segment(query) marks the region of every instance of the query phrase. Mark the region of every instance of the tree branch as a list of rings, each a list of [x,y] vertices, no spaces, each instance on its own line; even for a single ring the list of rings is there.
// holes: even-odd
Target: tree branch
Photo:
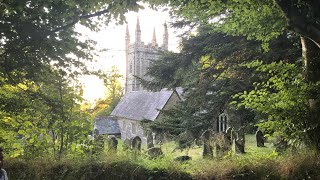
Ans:
[[[77,23],[82,19],[88,19],[94,17],[99,16],[101,15],[109,12],[112,6],[110,3],[107,8],[107,9],[102,10],[98,12],[91,14],[82,15],[77,19],[70,23],[63,26],[62,26],[50,31],[50,33],[54,33],[65,29],[69,28],[73,26]]]
[[[297,33],[311,40],[320,48],[320,27],[316,24],[308,20],[305,15],[301,15],[298,10],[296,6],[294,5],[292,1],[284,0],[275,0],[276,4],[283,13],[287,20],[290,28]],[[312,6],[312,4],[309,5]]]

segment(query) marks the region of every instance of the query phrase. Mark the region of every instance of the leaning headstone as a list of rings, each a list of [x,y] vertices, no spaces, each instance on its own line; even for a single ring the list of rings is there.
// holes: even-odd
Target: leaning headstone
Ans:
[[[137,136],[136,137],[132,139],[131,144],[132,149],[137,151],[141,151],[141,138]]]
[[[264,143],[265,139],[264,138],[264,133],[263,135],[262,131],[258,130],[256,133],[256,139],[257,147],[264,147]]]
[[[148,149],[147,150],[147,154],[148,154],[150,158],[157,158],[163,156],[163,153],[160,147],[153,147]]]
[[[114,137],[110,137],[108,140],[108,146],[109,150],[114,151],[118,150],[117,149],[118,142],[116,138]]]
[[[192,159],[190,156],[177,156],[179,157],[175,157],[174,160],[174,161],[181,162],[181,163],[186,162]]]

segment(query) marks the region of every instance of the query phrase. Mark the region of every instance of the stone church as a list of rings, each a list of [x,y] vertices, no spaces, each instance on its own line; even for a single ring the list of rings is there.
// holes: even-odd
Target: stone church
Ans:
[[[164,23],[164,27],[163,42],[161,46],[157,43],[155,28],[154,30],[151,43],[146,44],[141,41],[141,31],[139,19],[137,19],[134,42],[132,44],[131,41],[128,26],[127,26],[125,35],[126,73],[125,94],[118,104],[112,112],[109,117],[95,117],[94,130],[96,134],[114,135],[116,132],[120,132],[120,136],[122,140],[131,140],[134,138],[139,138],[143,145],[153,143],[156,135],[153,133],[146,133],[142,127],[140,122],[143,120],[156,121],[161,115],[161,110],[169,109],[181,100],[182,89],[178,88],[174,90],[163,90],[156,92],[147,91],[140,83],[137,77],[139,77],[150,80],[150,77],[145,76],[147,70],[151,63],[151,62],[159,60],[160,54],[161,52],[168,51],[168,45],[169,37],[166,23]],[[116,119],[117,124],[113,123]]]

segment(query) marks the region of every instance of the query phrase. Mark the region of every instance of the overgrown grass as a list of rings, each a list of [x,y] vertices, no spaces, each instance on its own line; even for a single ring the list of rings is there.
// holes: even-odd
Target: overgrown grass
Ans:
[[[312,151],[301,151],[295,155],[290,153],[279,155],[275,152],[271,141],[265,144],[267,147],[257,148],[255,142],[254,135],[248,135],[246,138],[246,153],[241,155],[229,152],[223,158],[203,159],[201,157],[202,148],[196,146],[188,150],[180,151],[175,149],[175,143],[171,142],[163,145],[161,147],[165,155],[163,158],[150,159],[144,152],[138,153],[123,149],[120,142],[117,153],[107,151],[98,155],[89,155],[83,158],[64,159],[57,161],[50,159],[39,159],[28,161],[16,159],[7,159],[5,167],[10,179],[16,180],[23,179],[33,179],[37,180],[44,179],[65,179],[69,180],[78,179],[173,179],[320,179],[320,159],[318,155]],[[183,163],[175,162],[174,157],[185,155],[193,157],[191,161]]]

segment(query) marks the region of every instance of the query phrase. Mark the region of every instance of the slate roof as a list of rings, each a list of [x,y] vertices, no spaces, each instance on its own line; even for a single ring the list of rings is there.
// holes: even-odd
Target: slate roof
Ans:
[[[94,131],[97,130],[98,130],[98,134],[106,134],[111,135],[120,134],[120,130],[118,122],[114,119],[110,117],[105,116],[101,116],[99,117],[95,117],[94,120]]]
[[[160,111],[158,110],[162,110],[172,95],[174,91],[162,90],[157,92],[145,91],[133,91],[129,93],[125,94],[125,95],[120,101],[113,111],[112,110],[111,116],[120,117],[135,120],[143,120],[145,119],[154,121],[158,116]]]

